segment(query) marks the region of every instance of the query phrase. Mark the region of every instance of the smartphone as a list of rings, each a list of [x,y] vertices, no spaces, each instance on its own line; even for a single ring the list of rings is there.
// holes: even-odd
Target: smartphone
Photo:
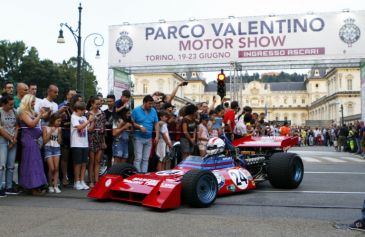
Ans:
[[[188,85],[188,82],[183,82],[182,85],[184,86]]]

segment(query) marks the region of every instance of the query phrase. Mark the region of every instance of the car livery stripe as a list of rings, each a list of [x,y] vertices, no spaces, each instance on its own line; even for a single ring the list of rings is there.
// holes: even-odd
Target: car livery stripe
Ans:
[[[178,167],[191,168],[207,170],[219,169],[232,167],[232,166],[231,162],[230,164],[224,165],[210,166],[196,165],[182,164],[178,165]]]
[[[183,162],[182,165],[197,165],[205,167],[217,166],[226,165],[231,165],[233,164],[232,161],[225,162],[209,163],[204,163],[192,162],[188,161],[190,162]]]

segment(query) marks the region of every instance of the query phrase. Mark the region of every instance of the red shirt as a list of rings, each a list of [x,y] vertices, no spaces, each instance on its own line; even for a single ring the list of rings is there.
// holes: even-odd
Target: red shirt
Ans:
[[[224,124],[228,124],[227,123],[229,120],[230,122],[231,131],[232,133],[235,127],[235,111],[232,109],[228,109],[226,113],[225,112],[223,120]]]

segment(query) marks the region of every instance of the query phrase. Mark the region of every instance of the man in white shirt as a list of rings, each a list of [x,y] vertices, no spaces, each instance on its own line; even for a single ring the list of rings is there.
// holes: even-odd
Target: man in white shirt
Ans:
[[[68,108],[64,107],[58,109],[58,105],[53,101],[57,98],[58,94],[58,87],[54,85],[50,85],[48,88],[47,93],[47,97],[40,101],[36,107],[35,105],[35,112],[39,112],[41,108],[45,108],[45,109],[48,113],[46,117],[42,122],[42,125],[45,125],[51,114],[53,114],[57,112],[60,113],[62,113]]]
[[[35,107],[34,105],[35,110],[37,107],[37,109],[41,108],[39,106],[42,100],[43,99],[41,99],[37,97],[36,97],[37,91],[37,85],[35,83],[31,83],[28,85],[29,89],[29,93],[35,96],[36,98]],[[39,111],[40,110],[36,111],[39,112]]]

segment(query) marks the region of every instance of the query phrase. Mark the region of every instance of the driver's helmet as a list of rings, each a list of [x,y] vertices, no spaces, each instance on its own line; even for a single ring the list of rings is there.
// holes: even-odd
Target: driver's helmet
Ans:
[[[206,151],[208,155],[210,155],[219,154],[223,152],[225,148],[225,144],[223,140],[217,137],[214,137],[209,140],[207,145],[207,149]]]

